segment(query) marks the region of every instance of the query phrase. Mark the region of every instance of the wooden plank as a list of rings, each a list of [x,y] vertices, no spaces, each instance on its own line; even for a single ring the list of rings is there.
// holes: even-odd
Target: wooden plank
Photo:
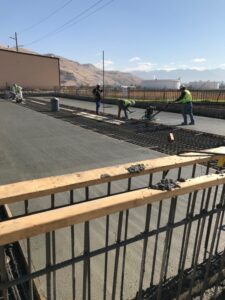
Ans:
[[[124,210],[167,199],[210,187],[225,184],[225,174],[212,174],[209,175],[187,180],[186,182],[180,183],[180,188],[176,188],[170,191],[165,191],[149,189],[145,189],[129,192],[123,194],[106,197],[101,199],[57,209],[50,211],[19,218],[14,220],[5,221],[0,224],[0,245],[4,245],[26,238],[52,231],[62,228],[81,223]]]
[[[107,182],[128,178],[171,169],[177,168],[199,163],[205,162],[211,159],[215,159],[219,157],[219,154],[225,154],[225,147],[220,147],[218,148],[206,150],[213,153],[218,153],[218,155],[199,155],[199,153],[189,153],[182,156],[169,156],[148,160],[135,162],[109,167],[102,168],[81,172],[58,176],[44,178],[3,185],[0,186],[0,205],[7,204],[43,196],[60,192],[68,191],[74,189]],[[143,164],[146,169],[139,173],[134,173],[130,174],[127,169],[131,166],[137,164]]]
[[[40,101],[31,100],[31,102],[41,105],[44,105],[45,107],[46,103],[38,102]]]

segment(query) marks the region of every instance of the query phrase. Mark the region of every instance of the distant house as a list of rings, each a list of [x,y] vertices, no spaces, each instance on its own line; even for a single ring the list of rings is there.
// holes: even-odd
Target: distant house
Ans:
[[[188,87],[193,90],[210,90],[219,89],[220,83],[215,81],[196,81],[192,82],[189,82]]]
[[[179,89],[181,84],[180,80],[166,79],[156,79],[152,80],[143,80],[141,83],[141,87],[154,90],[177,90]]]

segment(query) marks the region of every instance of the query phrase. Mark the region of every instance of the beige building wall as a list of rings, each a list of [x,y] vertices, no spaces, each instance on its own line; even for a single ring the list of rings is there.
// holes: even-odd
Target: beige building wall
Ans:
[[[0,49],[0,88],[6,88],[7,85],[11,85],[15,83],[21,86],[26,89],[43,89],[47,90],[58,89],[60,86],[60,80],[59,59],[45,56],[23,53],[13,51],[5,50]]]

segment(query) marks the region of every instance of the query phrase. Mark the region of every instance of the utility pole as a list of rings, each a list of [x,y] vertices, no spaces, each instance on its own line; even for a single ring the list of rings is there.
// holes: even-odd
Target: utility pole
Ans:
[[[15,40],[16,46],[16,51],[19,52],[18,49],[19,51],[18,46],[18,41],[17,36],[17,32],[15,32],[15,37],[9,37],[14,40]]]
[[[105,96],[104,89],[105,91],[104,87],[104,49],[102,55],[103,55],[102,60],[103,58],[103,113],[104,115],[104,110],[105,106],[104,108],[104,102],[105,98],[104,97]]]

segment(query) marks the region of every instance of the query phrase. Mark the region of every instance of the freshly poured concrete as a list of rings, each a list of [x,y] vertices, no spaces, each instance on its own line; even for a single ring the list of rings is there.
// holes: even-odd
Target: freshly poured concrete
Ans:
[[[1,100],[0,105],[0,183],[4,184],[29,179],[51,176],[85,170],[103,166],[109,166],[121,163],[137,161],[162,156],[162,154],[90,131],[55,118],[28,109],[22,105],[18,105]],[[139,242],[127,247],[127,256],[124,287],[126,299],[134,296],[137,290],[143,242]],[[71,232],[69,227],[56,232],[56,262],[71,258]],[[104,256],[91,259],[92,285],[93,299],[98,299],[98,294],[102,295],[102,285],[104,274]],[[58,300],[71,300],[72,287],[71,267],[56,272]],[[146,207],[141,207],[130,211],[128,237],[144,232]],[[45,238],[43,234],[42,236],[31,239],[33,269],[38,269],[45,266]],[[91,250],[104,247],[105,237],[105,217],[91,222]],[[168,271],[172,276],[176,272],[182,229],[174,230],[170,267]],[[83,254],[83,225],[75,225],[75,248],[76,256]],[[29,208],[32,212],[51,206],[50,196],[42,199],[35,199],[30,202]],[[143,287],[148,287],[154,244],[154,238],[150,238],[149,243],[146,274]],[[82,298],[82,278],[83,266],[80,262],[76,267],[77,300]],[[116,239],[118,219],[118,213],[110,216],[110,243],[114,243]],[[112,277],[114,265],[114,252],[110,252],[109,257],[109,282],[107,290],[107,299],[110,299],[112,288]],[[185,217],[187,197],[181,197],[177,208],[176,221]],[[164,234],[159,240],[159,249],[157,255],[156,275],[160,273],[161,256],[163,251]],[[161,224],[167,224],[170,201],[164,201]],[[69,193],[64,193],[56,196],[56,205],[69,204]],[[106,186],[101,185],[90,189],[91,194],[97,196],[106,194]],[[151,229],[156,227],[158,212],[158,203],[152,207]],[[113,183],[113,192],[125,190],[127,185],[127,181]],[[146,185],[148,178],[142,177],[133,181],[132,186],[140,187]],[[11,207],[13,214],[23,213],[24,208],[22,203]],[[44,278],[37,282],[42,295],[46,296],[46,287]],[[84,191],[74,191],[74,201],[81,200],[84,196]],[[204,174],[205,168],[201,166],[197,170],[199,176]],[[190,177],[191,170],[186,167],[183,176]],[[176,178],[177,173],[172,172],[168,177]],[[160,179],[160,174],[154,177],[156,182]],[[186,259],[189,264],[191,260],[190,254]],[[21,245],[26,248],[24,241]],[[189,246],[194,246],[192,241]],[[120,255],[120,267],[122,261]],[[200,200],[197,205],[199,208]]]

